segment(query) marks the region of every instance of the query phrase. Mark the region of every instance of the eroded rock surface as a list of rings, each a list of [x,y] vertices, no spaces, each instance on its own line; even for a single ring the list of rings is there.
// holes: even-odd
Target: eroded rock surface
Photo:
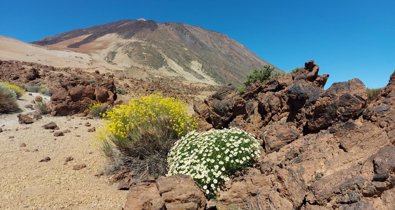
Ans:
[[[156,209],[178,210],[179,209],[204,209],[207,201],[203,193],[194,182],[191,177],[179,175],[180,176],[160,177],[158,180],[138,183],[130,188],[130,191],[127,197],[127,202],[124,209],[127,210]]]

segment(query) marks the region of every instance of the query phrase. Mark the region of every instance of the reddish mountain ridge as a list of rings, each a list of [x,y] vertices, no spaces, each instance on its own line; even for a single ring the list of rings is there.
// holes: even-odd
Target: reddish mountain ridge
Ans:
[[[149,75],[156,75],[180,77],[190,81],[198,81],[212,84],[217,83],[223,84],[228,83],[238,84],[244,81],[247,74],[253,69],[268,64],[246,48],[241,44],[223,34],[184,24],[176,23],[159,23],[149,20],[140,19],[138,20],[124,20],[83,29],[79,29],[53,36],[34,42],[34,44],[45,46],[50,49],[65,50],[86,53],[92,56],[92,62],[101,62],[118,69],[123,69],[130,73],[142,71]]]

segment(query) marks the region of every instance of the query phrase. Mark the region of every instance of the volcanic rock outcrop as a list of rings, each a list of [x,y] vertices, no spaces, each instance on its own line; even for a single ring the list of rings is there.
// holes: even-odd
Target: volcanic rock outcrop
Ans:
[[[49,66],[26,62],[10,61],[0,61],[0,76],[1,80],[8,81],[21,86],[22,87],[29,86],[38,89],[46,87],[51,95],[51,101],[49,105],[49,109],[53,115],[62,115],[60,116],[75,114],[84,112],[92,102],[99,101],[103,103],[112,104],[117,98],[114,80],[110,75],[106,75],[95,73],[90,73],[80,70],[82,69],[66,68],[57,68]]]
[[[195,111],[199,114],[201,128],[206,129],[236,126],[245,129],[261,139],[263,152],[256,166],[227,182],[218,194],[217,199],[208,201],[205,208],[228,209],[386,209],[395,209],[395,71],[386,87],[374,101],[368,104],[367,99],[367,90],[359,79],[334,84],[326,90],[322,89],[329,75],[318,75],[318,66],[313,62],[307,62],[304,68],[292,74],[288,74],[265,84],[256,83],[243,94],[238,94],[233,88],[228,87],[218,92],[200,104],[195,104]],[[164,195],[159,194],[158,200],[163,199]],[[134,193],[134,188],[131,188],[130,196]],[[180,198],[179,202],[186,200]]]

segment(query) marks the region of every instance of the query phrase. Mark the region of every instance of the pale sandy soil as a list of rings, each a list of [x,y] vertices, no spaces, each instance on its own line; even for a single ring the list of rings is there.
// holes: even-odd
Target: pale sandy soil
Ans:
[[[52,50],[40,46],[34,45],[27,43],[14,39],[6,37],[0,36],[0,60],[14,60],[30,62],[34,62],[47,65],[51,65],[57,67],[79,67],[83,68],[90,67],[91,60],[90,56],[86,54],[68,51]]]
[[[11,115],[0,115],[0,126],[4,130],[0,135],[0,209],[117,209],[121,209],[125,201],[127,191],[117,191],[116,186],[108,184],[108,177],[103,176],[99,177],[95,176],[101,172],[106,160],[92,143],[95,133],[87,132],[88,128],[84,124],[88,122],[97,128],[101,125],[100,120],[75,117],[54,117],[46,116],[30,125],[19,125],[16,114]],[[62,130],[68,129],[72,132],[56,138],[49,130],[44,130],[41,126],[53,120]],[[86,164],[87,167],[80,170],[73,170],[73,165]],[[20,103],[28,103],[34,97],[25,95]],[[48,162],[38,162],[46,156],[52,159]],[[69,155],[75,159],[65,164],[65,159]],[[27,147],[20,147],[23,142]]]

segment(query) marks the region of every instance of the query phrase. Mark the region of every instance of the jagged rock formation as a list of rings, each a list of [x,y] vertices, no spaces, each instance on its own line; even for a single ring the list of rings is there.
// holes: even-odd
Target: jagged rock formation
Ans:
[[[85,72],[80,69],[68,68],[60,68],[32,63],[13,61],[0,61],[0,76],[1,80],[8,81],[23,87],[26,85],[31,86],[45,86],[51,95],[51,100],[49,106],[50,111],[54,115],[61,115],[61,116],[81,113],[85,112],[89,105],[95,101],[99,101],[103,103],[113,104],[117,97],[114,79],[110,76],[97,73],[92,74]]]
[[[197,27],[179,23],[159,23],[149,20],[124,20],[88,28],[75,30],[43,39],[33,43],[51,49],[72,51],[91,55],[92,63],[105,63],[109,69],[123,69],[131,74],[143,70],[145,74],[169,77],[180,77],[186,80],[198,82],[215,83],[241,83],[252,69],[261,67],[267,63],[236,41],[222,34]]]
[[[318,66],[312,62],[307,62],[304,68],[293,74],[289,74],[263,85],[257,83],[241,95],[229,87],[219,91],[204,102],[194,107],[201,120],[202,129],[219,128],[234,126],[242,128],[261,138],[263,153],[255,168],[251,168],[244,174],[229,181],[219,193],[216,201],[208,201],[206,207],[215,207],[219,209],[370,209],[395,209],[395,71],[392,76],[389,83],[376,100],[369,104],[367,102],[367,92],[362,82],[357,79],[334,84],[327,90],[322,89],[329,75],[318,75]]]

